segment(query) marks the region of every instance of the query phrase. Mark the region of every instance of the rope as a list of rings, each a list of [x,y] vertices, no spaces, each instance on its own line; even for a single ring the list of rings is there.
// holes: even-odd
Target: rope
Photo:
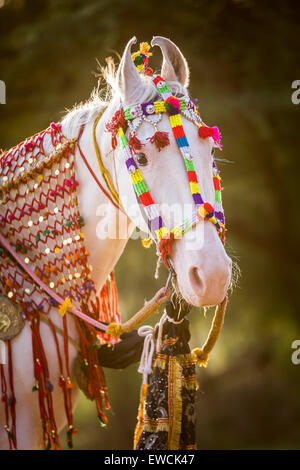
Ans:
[[[193,349],[192,354],[197,363],[201,367],[206,367],[209,359],[209,354],[212,350],[216,343],[221,331],[223,325],[228,299],[227,295],[222,302],[217,306],[214,317],[209,334],[202,348],[197,348]]]
[[[167,318],[167,315],[165,311],[158,324],[158,330],[156,346],[156,353],[159,353],[161,349],[162,343],[162,336],[163,326]]]
[[[139,373],[143,374],[143,382],[144,384],[148,383],[148,377],[152,372],[152,360],[155,347],[153,338],[154,328],[150,326],[141,326],[138,330],[138,335],[142,337],[145,336],[143,349],[138,370]]]
[[[98,162],[98,163],[102,176],[111,195],[118,206],[121,210],[121,204],[119,196],[111,180],[110,175],[106,168],[104,166],[101,157],[100,149],[99,148],[96,137],[96,128],[100,119],[107,108],[105,106],[100,112],[96,118],[94,122],[93,129],[93,138],[94,146]]]
[[[51,322],[51,325],[47,317],[41,317],[41,321],[46,324],[52,328],[53,325],[53,327],[57,333],[59,333],[63,338],[64,334],[64,331],[59,327]],[[75,349],[79,352],[81,352],[81,349],[75,340],[69,335],[68,336],[69,341]]]
[[[97,184],[105,195],[116,208],[119,209],[119,207],[114,201],[109,194],[102,185],[90,166],[83,153],[81,149],[79,144],[79,140],[78,139],[77,145],[79,152],[80,155],[88,169]]]
[[[159,303],[152,299],[144,305],[140,311],[139,311],[132,317],[123,324],[119,324],[114,322],[110,323],[107,328],[107,332],[110,336],[115,337],[120,337],[123,333],[132,331],[139,326],[150,316],[155,312],[157,312],[160,305]]]
[[[152,372],[152,362],[154,351],[155,349],[157,354],[159,353],[162,345],[162,336],[163,326],[165,322],[168,317],[165,311],[158,324],[154,328],[150,326],[141,326],[138,330],[138,336],[145,336],[144,344],[139,367],[138,372],[143,374],[143,382],[144,384],[148,383],[148,377]],[[154,333],[158,329],[156,344],[155,348]]]

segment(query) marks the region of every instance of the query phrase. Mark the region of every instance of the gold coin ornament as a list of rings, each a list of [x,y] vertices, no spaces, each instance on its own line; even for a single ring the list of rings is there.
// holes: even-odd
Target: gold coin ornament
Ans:
[[[25,325],[25,322],[21,315],[22,311],[20,305],[14,302],[4,295],[0,295],[0,340],[7,341],[13,338],[19,334]]]

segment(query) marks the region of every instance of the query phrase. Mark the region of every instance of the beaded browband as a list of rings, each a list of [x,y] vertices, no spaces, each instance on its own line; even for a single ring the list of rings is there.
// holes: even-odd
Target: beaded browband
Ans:
[[[181,237],[201,220],[213,222],[223,243],[225,242],[225,219],[222,205],[220,177],[215,161],[213,159],[213,181],[215,193],[215,199],[214,206],[203,200],[200,191],[191,151],[182,123],[181,116],[197,125],[199,137],[203,138],[212,137],[219,148],[221,148],[220,140],[221,136],[217,127],[209,127],[204,124],[194,102],[188,96],[179,98],[173,95],[166,81],[159,75],[154,74],[152,70],[148,67],[149,45],[143,42],[140,46],[140,51],[132,56],[133,60],[139,71],[144,71],[152,80],[163,101],[149,102],[132,106],[128,106],[117,111],[111,121],[106,127],[112,134],[112,144],[115,149],[117,142],[116,135],[118,135],[128,171],[130,176],[137,196],[147,215],[152,235],[159,248],[160,253],[165,263],[169,268],[168,257],[171,252],[171,244],[173,240]],[[168,132],[159,132],[157,126],[162,117],[162,113],[168,114],[173,134],[184,161],[191,192],[196,209],[190,218],[185,218],[180,225],[175,226],[172,230],[167,228],[151,195],[148,187],[134,159],[134,155],[143,145],[136,135],[137,130],[144,120],[153,125],[156,133],[147,140],[154,143],[159,151],[169,144]],[[130,132],[128,140],[125,134],[128,126]]]

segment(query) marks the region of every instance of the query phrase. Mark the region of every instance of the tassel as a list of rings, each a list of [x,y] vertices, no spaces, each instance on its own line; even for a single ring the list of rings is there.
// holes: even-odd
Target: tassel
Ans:
[[[172,244],[174,241],[174,233],[171,232],[169,237],[167,238],[162,238],[159,244],[159,249],[160,255],[164,263],[169,270],[170,267],[168,261],[168,257],[170,257],[172,248]]]
[[[63,318],[66,313],[67,312],[71,312],[71,310],[73,307],[73,306],[69,297],[67,296],[64,301],[64,303],[59,306],[59,313]]]
[[[144,248],[149,248],[152,244],[153,241],[151,237],[147,237],[149,238],[142,239],[142,244]]]
[[[131,150],[134,152],[141,149],[142,148],[142,144],[140,140],[137,138],[135,134],[131,134],[131,132],[129,138],[128,143],[129,145]]]
[[[203,138],[204,139],[211,136],[220,149],[222,148],[221,141],[221,134],[217,126],[211,127],[203,125],[199,128],[198,133],[199,137]]]
[[[112,137],[111,139],[112,147],[114,150],[116,148],[117,144],[117,138],[116,138],[118,131],[120,127],[125,131],[127,127],[127,122],[125,118],[125,114],[123,110],[117,110],[111,120],[111,121],[106,124],[106,131],[111,133]]]
[[[169,144],[169,139],[168,132],[164,132],[156,131],[154,135],[146,140],[149,140],[153,145],[153,142],[158,150],[159,151]]]
[[[204,350],[200,348],[196,348],[192,350],[192,355],[196,361],[199,367],[207,367],[208,359],[209,361],[209,356]]]
[[[121,325],[117,323],[113,322],[110,322],[107,329],[107,334],[113,337],[114,338],[119,338],[123,332]]]

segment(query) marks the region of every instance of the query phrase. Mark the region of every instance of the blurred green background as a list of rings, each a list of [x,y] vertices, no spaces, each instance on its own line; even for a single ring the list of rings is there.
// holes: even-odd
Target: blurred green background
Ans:
[[[93,72],[97,70],[96,57],[103,64],[107,56],[122,52],[128,39],[134,35],[141,41],[150,41],[153,35],[162,35],[170,38],[179,46],[189,62],[191,70],[191,95],[199,99],[201,115],[208,124],[217,124],[222,131],[224,148],[221,157],[229,162],[219,164],[223,177],[225,213],[227,217],[227,250],[240,267],[242,275],[231,296],[224,328],[207,369],[198,370],[199,390],[197,399],[198,421],[197,440],[199,449],[284,448],[300,448],[300,367],[291,363],[292,341],[300,338],[299,295],[299,218],[298,203],[299,117],[300,105],[294,105],[291,100],[293,80],[300,79],[299,40],[300,8],[297,1],[205,0],[154,0],[146,2],[109,0],[0,0],[0,79],[7,83],[7,104],[0,106],[0,147],[8,148],[61,118],[65,108],[88,98],[97,81]],[[75,422],[81,432],[76,437],[76,449],[131,449],[139,397],[140,377],[136,364],[123,371],[106,371],[112,406],[107,429],[99,428],[93,404],[82,396],[75,413]],[[116,269],[122,318],[137,312],[145,298],[150,298],[160,285],[153,277],[156,259],[153,249],[144,250],[139,241],[130,241]],[[210,326],[212,310],[204,318],[203,311],[194,309],[190,315],[193,347],[203,342]],[[158,67],[161,59],[158,48],[152,63]]]

